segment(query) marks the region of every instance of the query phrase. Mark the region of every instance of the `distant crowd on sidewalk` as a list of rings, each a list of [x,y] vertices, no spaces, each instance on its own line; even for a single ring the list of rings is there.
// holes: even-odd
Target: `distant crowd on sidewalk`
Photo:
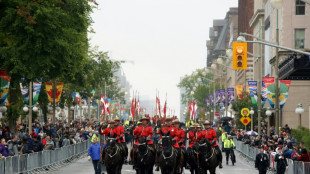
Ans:
[[[56,123],[47,123],[41,124],[35,120],[31,127],[32,131],[29,135],[29,129],[26,122],[21,123],[16,125],[15,131],[10,130],[8,123],[4,121],[0,121],[0,158],[5,158],[5,157],[38,152],[45,150],[52,150],[66,146],[79,143],[79,142],[87,140],[90,138],[94,139],[96,137],[99,142],[98,128],[99,130],[100,122],[86,119],[85,121],[74,120],[70,123],[63,121],[57,120]]]

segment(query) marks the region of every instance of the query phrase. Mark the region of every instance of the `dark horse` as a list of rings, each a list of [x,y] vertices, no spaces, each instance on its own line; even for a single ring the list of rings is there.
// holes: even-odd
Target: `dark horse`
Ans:
[[[172,138],[168,135],[170,135],[169,131],[167,134],[163,134],[162,137],[162,149],[159,155],[159,164],[161,171],[162,174],[174,174],[176,173],[178,164],[177,159],[177,153],[173,146],[172,145]]]
[[[148,145],[147,146],[147,142],[146,137],[140,137],[139,140],[138,150],[136,151],[135,152],[135,160],[134,158],[137,174],[151,174],[153,173],[153,169],[155,162],[155,149],[154,149]]]
[[[190,151],[189,150],[187,155],[188,157],[187,161],[188,160],[187,162],[190,166],[190,170],[191,174],[197,174],[199,173],[198,166],[198,162],[199,164],[198,159],[199,153],[198,149],[199,147],[198,143],[195,143],[195,144]]]
[[[107,171],[108,174],[121,174],[121,171],[123,163],[123,158],[119,147],[116,142],[118,140],[115,138],[108,138],[107,145],[105,148],[105,154],[104,159]]]
[[[217,153],[216,149],[213,148],[210,142],[206,139],[202,139],[199,143],[199,149],[198,147],[199,153],[199,161],[198,159],[199,165],[199,174],[207,174],[207,170],[209,170],[210,174],[215,174],[216,170],[217,165],[218,167]]]

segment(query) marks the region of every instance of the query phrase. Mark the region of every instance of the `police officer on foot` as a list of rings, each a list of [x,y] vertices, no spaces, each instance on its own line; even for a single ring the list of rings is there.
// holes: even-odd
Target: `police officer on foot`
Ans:
[[[282,154],[282,149],[280,146],[278,149],[278,152],[275,156],[275,162],[277,162],[277,174],[284,174],[286,169],[287,163],[286,159],[283,153]]]
[[[269,160],[267,155],[265,153],[264,155],[264,150],[263,146],[261,147],[260,148],[260,153],[256,155],[255,162],[255,169],[259,171],[259,174],[266,174],[267,170],[269,167]]]

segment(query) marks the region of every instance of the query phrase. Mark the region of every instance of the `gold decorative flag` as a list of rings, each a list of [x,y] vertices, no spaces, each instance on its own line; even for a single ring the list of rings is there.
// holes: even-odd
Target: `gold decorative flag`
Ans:
[[[53,82],[45,82],[46,91],[48,95],[48,98],[52,105],[53,103]],[[56,85],[56,104],[58,104],[59,103],[63,88],[64,83],[62,82],[57,82]]]

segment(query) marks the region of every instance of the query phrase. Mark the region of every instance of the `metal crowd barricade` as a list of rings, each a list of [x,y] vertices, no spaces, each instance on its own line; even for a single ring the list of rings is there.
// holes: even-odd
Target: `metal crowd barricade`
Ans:
[[[53,169],[61,167],[62,165],[72,161],[84,153],[86,153],[90,144],[90,140],[84,141],[74,145],[70,145],[59,149],[44,151],[27,154],[16,156],[8,157],[0,160],[0,174],[27,173],[34,170],[39,170],[48,168],[53,170]]]

